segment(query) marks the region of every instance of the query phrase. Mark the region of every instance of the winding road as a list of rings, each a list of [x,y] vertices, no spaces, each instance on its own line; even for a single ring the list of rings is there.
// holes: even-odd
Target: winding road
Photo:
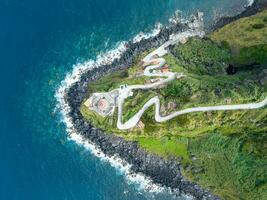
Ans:
[[[158,122],[164,122],[174,118],[180,115],[196,112],[219,111],[234,110],[257,109],[265,107],[267,104],[267,96],[263,101],[256,103],[243,104],[231,105],[209,106],[205,107],[196,107],[190,108],[175,112],[169,115],[165,116],[160,116],[160,100],[158,96],[152,98],[131,118],[127,121],[123,123],[123,107],[125,100],[129,97],[133,95],[132,90],[139,89],[146,90],[155,88],[163,84],[165,84],[178,78],[184,77],[184,75],[180,73],[176,73],[170,72],[164,73],[159,70],[163,67],[166,62],[162,57],[168,53],[167,48],[169,46],[181,42],[181,41],[193,36],[201,36],[201,31],[188,31],[177,35],[164,44],[160,47],[151,53],[146,56],[143,60],[145,66],[147,66],[144,71],[144,75],[150,77],[164,77],[166,78],[155,83],[146,85],[137,85],[123,86],[119,89],[118,102],[118,113],[117,128],[122,130],[132,128],[137,125],[141,118],[144,112],[151,106],[155,105],[155,120]]]
[[[113,105],[112,111],[114,111],[115,106],[118,106],[117,128],[122,130],[132,128],[136,126],[140,120],[144,112],[151,106],[155,105],[155,120],[158,122],[164,122],[174,118],[180,115],[196,112],[219,111],[234,110],[257,109],[265,107],[267,104],[267,96],[262,102],[254,103],[231,105],[210,106],[204,107],[195,107],[182,110],[178,111],[166,116],[161,116],[160,111],[160,100],[158,96],[152,98],[132,117],[127,121],[123,123],[123,107],[125,100],[129,97],[133,95],[133,90],[141,89],[142,90],[147,90],[159,87],[160,86],[166,84],[171,81],[184,77],[183,73],[165,72],[165,73],[160,70],[165,64],[166,60],[162,57],[168,53],[168,47],[172,45],[186,41],[188,38],[196,36],[203,37],[205,34],[203,30],[203,22],[201,12],[199,17],[192,22],[188,24],[190,28],[189,30],[176,34],[171,36],[169,40],[161,46],[149,54],[143,59],[144,67],[146,67],[144,71],[144,76],[153,77],[161,77],[162,79],[154,83],[143,85],[123,85],[118,89],[109,92],[109,97],[114,99],[115,105]],[[94,107],[90,99],[88,101],[89,109]],[[103,97],[103,93],[96,93],[92,95],[99,95]],[[111,95],[112,93],[116,94],[116,97]],[[97,113],[98,108],[94,109]],[[115,112],[110,112],[109,115]],[[117,97],[117,101],[115,100]]]

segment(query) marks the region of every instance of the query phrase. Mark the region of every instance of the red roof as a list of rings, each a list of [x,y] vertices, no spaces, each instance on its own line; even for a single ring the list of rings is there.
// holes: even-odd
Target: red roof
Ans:
[[[164,69],[168,69],[170,67],[166,64],[161,68]]]

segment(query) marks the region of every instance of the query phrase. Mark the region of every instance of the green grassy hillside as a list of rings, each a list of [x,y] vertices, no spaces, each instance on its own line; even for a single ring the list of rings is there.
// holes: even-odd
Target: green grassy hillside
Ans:
[[[216,31],[210,35],[210,38],[215,41],[221,45],[225,46],[230,48],[231,52],[231,60],[232,64],[240,67],[253,64],[267,64],[267,10],[266,10],[254,16],[241,19],[230,24]]]
[[[224,199],[267,199],[267,108],[254,110],[209,112],[205,113],[193,113],[181,116],[164,123],[155,123],[153,107],[146,111],[141,120],[145,125],[144,129],[136,128],[122,132],[116,128],[117,115],[104,118],[89,110],[82,104],[80,111],[86,119],[109,134],[116,134],[123,137],[127,140],[137,141],[140,146],[148,151],[164,157],[174,156],[182,159],[184,175],[189,179],[198,183],[202,186],[210,189]],[[151,97],[159,96],[162,105],[161,114],[166,115],[177,110],[197,106],[202,106],[256,102],[262,100],[267,96],[267,67],[263,64],[267,58],[266,51],[261,51],[260,47],[265,45],[267,39],[265,26],[255,24],[265,23],[266,10],[258,15],[242,19],[226,26],[212,34],[207,39],[193,38],[183,45],[175,46],[171,53],[164,56],[172,72],[182,72],[187,75],[182,79],[176,80],[170,83],[165,87],[155,89],[148,92],[140,91],[135,91],[133,96],[125,101],[124,114],[125,121],[133,116]],[[143,69],[138,63],[147,52],[137,57],[134,66],[126,70],[107,75],[89,86],[88,93],[109,91],[124,83],[131,84],[142,84],[149,82],[148,78],[140,75]],[[231,75],[226,73],[228,66],[233,63],[239,67],[252,64],[251,68],[244,68]],[[255,66],[254,61],[261,65]],[[250,53],[244,54],[245,50]]]

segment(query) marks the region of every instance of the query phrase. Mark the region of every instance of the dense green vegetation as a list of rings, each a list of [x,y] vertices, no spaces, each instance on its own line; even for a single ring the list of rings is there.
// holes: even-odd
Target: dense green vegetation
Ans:
[[[247,131],[230,137],[220,134],[220,132],[216,133],[211,133],[199,138],[190,139],[189,152],[197,158],[192,162],[190,171],[186,172],[189,177],[198,182],[205,187],[213,189],[215,192],[225,199],[266,199],[267,195],[266,191],[267,191],[266,181],[267,177],[267,158],[266,156],[267,148],[266,144],[267,138],[266,132],[253,132]]]
[[[190,73],[205,74],[217,74],[224,73],[230,58],[229,52],[226,48],[215,45],[211,40],[207,39],[192,38],[184,45],[179,45],[174,48],[173,53],[177,58],[177,63],[185,67]]]
[[[241,19],[230,24],[215,32],[210,35],[210,38],[218,43],[223,46],[230,48],[231,52],[231,63],[236,66],[241,67],[253,64],[262,64],[267,63],[267,10],[266,10],[256,15],[251,17]]]
[[[121,131],[116,128],[116,115],[104,118],[88,110],[83,104],[80,109],[83,116],[96,126],[111,134],[116,134],[123,137],[127,140],[137,141],[140,146],[148,151],[152,152],[164,157],[174,156],[182,159],[184,173],[189,179],[198,183],[202,186],[208,188],[225,199],[267,199],[267,108],[255,110],[210,112],[206,113],[193,113],[181,116],[164,123],[156,123],[154,119],[154,108],[152,107],[146,111],[141,120],[145,124],[145,128],[135,128],[125,131]],[[210,39],[191,38],[186,44],[174,47],[172,53],[164,57],[170,67],[170,71],[186,73],[185,78],[171,82],[165,87],[159,88],[149,91],[135,91],[133,96],[126,101],[124,107],[124,120],[130,119],[151,97],[159,96],[162,105],[161,114],[165,115],[177,110],[196,106],[244,103],[260,101],[267,96],[267,70],[263,63],[267,58],[266,51],[261,51],[261,47],[267,44],[267,38],[266,31],[261,30],[267,26],[259,25],[267,22],[266,11],[253,17],[245,18],[226,26],[210,35]],[[140,76],[143,69],[138,63],[145,53],[137,58],[134,66],[126,70],[107,75],[89,86],[88,93],[109,91],[124,83],[133,84],[144,84],[150,80],[146,77]],[[251,65],[255,61],[262,65],[255,67],[254,65],[246,70],[238,70],[236,74],[228,75],[225,70],[229,63],[233,63],[237,66]],[[238,48],[238,54],[233,50]]]

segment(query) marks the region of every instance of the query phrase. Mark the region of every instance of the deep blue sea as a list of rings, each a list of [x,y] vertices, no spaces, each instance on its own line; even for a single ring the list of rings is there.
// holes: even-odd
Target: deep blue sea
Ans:
[[[0,119],[0,200],[39,200],[43,199],[68,200],[113,200],[172,199],[173,197],[166,192],[155,194],[140,189],[140,185],[128,181],[120,171],[111,166],[108,162],[104,162],[95,157],[86,149],[69,140],[66,132],[65,125],[61,120],[61,116],[55,108],[57,104],[55,92],[67,73],[71,71],[74,64],[84,62],[89,59],[96,59],[96,56],[111,49],[115,48],[118,42],[130,40],[141,31],[147,32],[151,31],[157,22],[167,24],[168,20],[177,9],[181,10],[184,18],[196,10],[205,12],[206,24],[222,13],[234,14],[246,4],[248,0],[115,0],[0,0]],[[177,199],[185,199],[181,197]]]

